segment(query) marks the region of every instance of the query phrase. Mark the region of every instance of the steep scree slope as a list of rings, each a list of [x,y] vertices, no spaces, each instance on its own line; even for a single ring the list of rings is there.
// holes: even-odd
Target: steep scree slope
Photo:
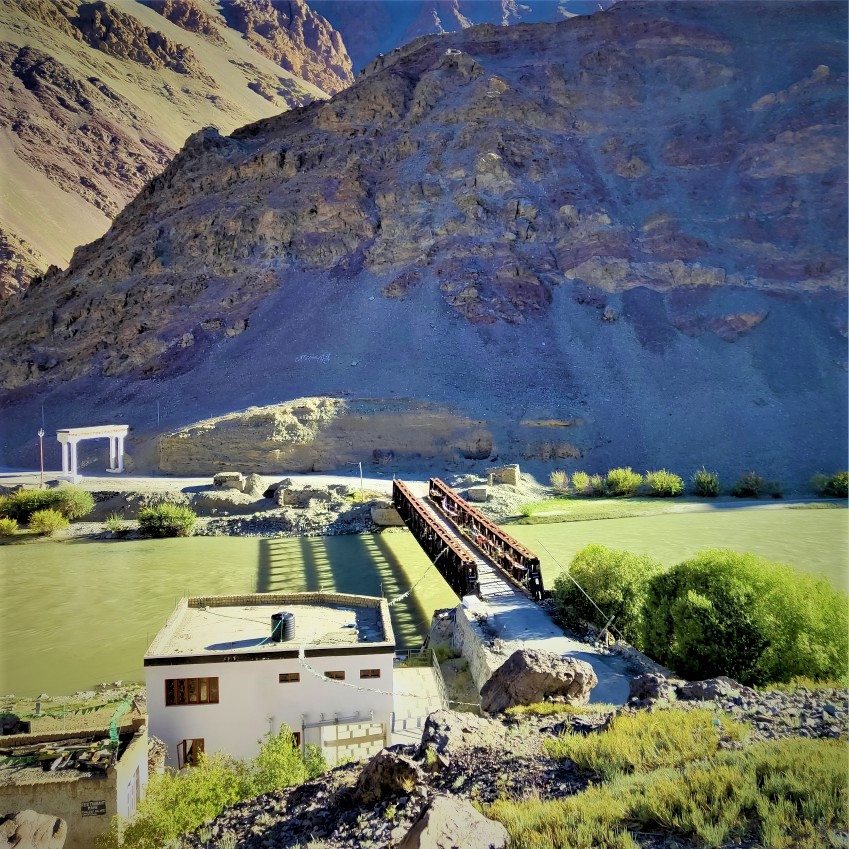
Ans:
[[[705,461],[732,475],[748,467],[801,480],[817,468],[845,463],[846,391],[846,18],[840,3],[619,4],[606,12],[553,25],[484,26],[419,40],[374,63],[356,84],[333,98],[246,127],[227,138],[209,129],[192,137],[180,154],[117,218],[105,239],[77,251],[67,272],[51,274],[0,318],[8,353],[0,368],[10,414],[5,453],[24,456],[22,422],[43,399],[65,422],[90,420],[90,411],[75,400],[83,390],[102,416],[124,417],[141,432],[156,425],[149,412],[159,399],[170,427],[252,405],[341,392],[364,398],[409,398],[445,404],[492,428],[495,453],[509,454],[520,443],[531,456],[569,455],[580,468],[619,462],[674,466],[686,473]]]

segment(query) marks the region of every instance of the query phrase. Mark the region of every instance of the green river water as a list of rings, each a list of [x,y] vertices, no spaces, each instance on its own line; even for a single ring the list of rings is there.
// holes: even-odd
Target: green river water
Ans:
[[[374,535],[289,539],[202,537],[169,540],[36,542],[0,545],[0,694],[69,693],[103,681],[142,680],[142,656],[181,596],[266,591],[332,590],[397,597],[414,586],[414,591],[391,609],[398,645],[419,646],[435,608],[453,606],[458,601],[407,531]],[[532,526],[511,526],[508,531],[540,554],[547,586],[576,550],[591,541],[647,553],[669,564],[705,547],[726,547],[753,552],[823,576],[844,591],[847,584],[847,510],[720,511]]]

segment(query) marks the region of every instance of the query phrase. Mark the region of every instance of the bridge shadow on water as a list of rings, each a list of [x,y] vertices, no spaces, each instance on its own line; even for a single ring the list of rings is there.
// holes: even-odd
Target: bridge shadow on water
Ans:
[[[294,592],[315,591],[336,592],[380,596],[392,600],[408,591],[421,572],[411,578],[399,557],[378,533],[350,536],[261,539],[256,592]],[[426,609],[414,592],[389,608],[398,647],[418,647],[428,632],[432,611]],[[424,581],[433,580],[434,576],[428,576]]]

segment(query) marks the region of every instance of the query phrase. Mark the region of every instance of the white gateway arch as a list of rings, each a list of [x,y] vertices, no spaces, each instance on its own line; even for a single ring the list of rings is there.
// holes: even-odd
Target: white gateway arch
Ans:
[[[108,438],[110,445],[110,464],[107,471],[113,473],[120,473],[124,471],[124,442],[129,430],[129,425],[105,425],[98,426],[61,429],[57,431],[57,438],[62,448],[62,477],[74,483],[80,482],[82,476],[78,472],[77,446],[78,442],[85,439]]]

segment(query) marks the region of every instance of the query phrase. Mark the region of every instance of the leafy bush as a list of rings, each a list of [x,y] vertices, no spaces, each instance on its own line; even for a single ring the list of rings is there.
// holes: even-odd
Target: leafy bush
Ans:
[[[701,497],[718,497],[720,490],[718,474],[708,471],[704,466],[693,474],[691,481],[695,495]]]
[[[802,674],[816,679],[841,677],[849,660],[847,598],[822,580],[748,554],[719,550],[702,552],[651,579],[645,598],[643,643],[645,652],[689,679],[701,679],[724,674],[750,686],[786,681]]]
[[[204,823],[220,814],[223,808],[257,795],[300,783],[323,772],[326,768],[323,757],[315,752],[316,747],[307,747],[307,755],[302,757],[290,730],[283,725],[279,733],[264,742],[258,756],[252,761],[240,761],[221,754],[202,756],[200,764],[191,769],[151,776],[145,795],[131,821],[113,817],[109,831],[97,840],[98,849],[160,849],[164,844],[196,829]]]
[[[59,502],[58,489],[35,490],[31,489],[22,489],[0,497],[0,517],[16,519],[19,523],[27,523],[34,512],[44,509],[56,509]]]
[[[849,472],[845,471],[839,471],[829,476],[821,473],[814,475],[811,481],[812,488],[820,497],[843,498],[849,497]]]
[[[645,483],[651,496],[658,497],[673,497],[681,495],[684,490],[684,483],[681,477],[675,474],[663,469],[658,471],[647,471],[645,478]]]
[[[120,533],[126,529],[123,518],[120,514],[112,512],[108,517],[105,524],[108,530],[114,533]]]
[[[18,527],[18,523],[16,519],[6,518],[0,518],[0,536],[13,536],[17,533]]]
[[[555,493],[562,494],[568,491],[569,481],[568,475],[565,471],[559,470],[555,470],[550,475],[550,483]]]
[[[29,523],[30,529],[44,535],[50,535],[58,530],[68,527],[69,522],[59,511],[51,509],[36,510],[31,516]]]
[[[627,497],[635,495],[643,481],[643,477],[638,473],[634,473],[630,466],[623,468],[618,468],[608,471],[605,481],[605,488],[606,494],[616,497]]]
[[[663,571],[663,566],[650,558],[624,551],[611,550],[602,545],[592,544],[577,552],[568,569],[568,574],[560,574],[555,581],[553,596],[560,616],[567,622],[578,620],[602,626],[606,623],[603,617],[569,577],[574,579],[601,609],[606,617],[614,616],[613,628],[626,640],[638,648],[643,648],[643,607],[650,579]]]
[[[572,476],[572,482],[573,490],[576,495],[586,495],[590,494],[590,477],[586,472],[580,471],[575,471]]]
[[[604,497],[607,493],[605,477],[599,474],[595,474],[589,477],[589,494],[596,497]]]
[[[0,517],[12,518],[23,523],[29,522],[30,518],[37,510],[51,509],[61,512],[64,517],[70,520],[76,519],[88,514],[93,509],[95,502],[90,492],[70,485],[51,489],[21,489],[0,498]]]
[[[58,493],[58,510],[69,520],[79,519],[91,512],[96,504],[90,492],[77,487],[69,486],[59,488],[54,491]]]
[[[192,509],[186,506],[165,502],[154,506],[141,509],[138,514],[139,527],[140,531],[157,538],[172,537],[185,537],[190,536],[194,528],[197,516]]]
[[[765,481],[763,489],[764,494],[768,495],[774,499],[779,499],[783,498],[783,490],[779,481]]]
[[[741,475],[737,482],[732,486],[731,495],[740,498],[757,498],[764,491],[765,483],[764,478],[751,471]]]

